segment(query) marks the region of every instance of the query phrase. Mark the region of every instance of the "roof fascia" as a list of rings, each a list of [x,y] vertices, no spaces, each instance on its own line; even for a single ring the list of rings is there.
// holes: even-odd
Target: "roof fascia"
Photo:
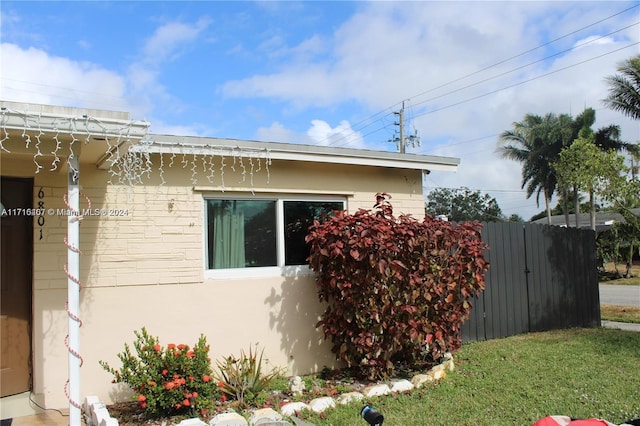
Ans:
[[[270,159],[340,164],[372,166],[395,168],[421,170],[456,171],[460,161],[458,158],[412,154],[404,154],[389,152],[320,146],[267,142],[248,141],[233,139],[205,138],[195,137],[182,137],[167,135],[159,135],[149,134],[145,140],[152,143],[146,146],[141,145],[132,149],[138,149],[153,153],[174,153],[186,150],[190,153],[199,154],[213,153],[221,149],[239,149],[235,154],[249,156],[256,152],[267,151]],[[249,151],[243,155],[243,150]]]
[[[100,112],[96,110],[85,111],[73,108],[62,108],[66,112],[70,111],[78,114],[59,113],[55,106],[45,111],[36,109],[13,109],[14,103],[2,102],[1,112],[2,118],[2,125],[5,129],[22,131],[26,130],[47,132],[56,134],[85,135],[97,138],[126,138],[135,140],[143,138],[147,133],[150,123],[145,121],[137,121],[98,115],[90,115],[91,112]],[[27,106],[37,107],[38,105],[27,104]],[[105,116],[110,113],[105,111]]]

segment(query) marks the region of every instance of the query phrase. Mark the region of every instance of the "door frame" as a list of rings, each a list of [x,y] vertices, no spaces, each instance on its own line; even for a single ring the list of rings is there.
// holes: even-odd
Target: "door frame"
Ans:
[[[29,226],[24,229],[27,250],[23,253],[27,256],[25,260],[25,265],[28,269],[29,280],[26,289],[26,297],[28,301],[27,329],[28,335],[28,358],[27,362],[28,386],[27,392],[33,391],[34,369],[34,362],[33,358],[34,352],[33,330],[34,320],[33,312],[34,294],[33,283],[34,255],[33,216],[28,216],[32,219]],[[26,185],[28,189],[22,187],[20,190],[24,190],[24,196],[27,201],[28,205],[22,206],[26,209],[32,209],[34,200],[34,179],[30,178],[6,176],[0,176],[0,180],[4,182],[8,181],[19,182]],[[0,189],[0,195],[2,195],[3,206],[6,208],[6,204],[7,196],[2,194]]]

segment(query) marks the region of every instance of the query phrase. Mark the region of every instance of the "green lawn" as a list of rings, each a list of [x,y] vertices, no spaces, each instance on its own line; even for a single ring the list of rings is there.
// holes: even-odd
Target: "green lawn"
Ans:
[[[457,369],[441,382],[406,394],[374,398],[357,404],[331,409],[320,415],[306,413],[301,416],[317,425],[366,425],[358,416],[363,404],[370,401],[385,417],[384,425],[395,426],[418,425],[528,425],[545,416],[555,414],[581,418],[598,417],[617,424],[640,416],[640,333],[606,329],[574,329],[522,335],[498,340],[467,344],[455,356]]]

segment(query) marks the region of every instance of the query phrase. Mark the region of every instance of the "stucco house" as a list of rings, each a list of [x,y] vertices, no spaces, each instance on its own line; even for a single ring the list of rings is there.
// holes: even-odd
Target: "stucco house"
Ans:
[[[328,342],[314,326],[324,308],[315,294],[314,276],[305,263],[304,226],[312,216],[326,210],[371,208],[377,192],[391,193],[395,213],[424,217],[422,175],[433,170],[456,171],[459,161],[455,158],[279,143],[151,134],[148,122],[131,120],[128,113],[19,103],[0,101],[0,130],[2,301],[2,417],[11,417],[37,410],[28,398],[47,408],[64,408],[87,395],[97,395],[103,402],[121,399],[124,392],[98,364],[99,359],[119,366],[117,355],[143,326],[163,342],[194,344],[202,333],[207,337],[214,361],[258,343],[271,364],[286,368],[290,374],[305,374],[335,364]]]

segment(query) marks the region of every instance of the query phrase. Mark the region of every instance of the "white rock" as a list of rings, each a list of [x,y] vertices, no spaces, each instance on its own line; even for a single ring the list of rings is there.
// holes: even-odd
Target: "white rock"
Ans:
[[[418,374],[414,376],[413,377],[411,381],[415,388],[421,388],[423,384],[434,381],[434,379],[431,375],[427,374]]]
[[[321,397],[311,400],[308,405],[310,409],[317,413],[320,413],[324,411],[329,408],[334,408],[336,405],[334,400],[330,397]]]
[[[85,413],[89,413],[91,411],[91,407],[95,404],[100,403],[99,397],[95,396],[87,396],[85,399],[83,406],[83,410]]]
[[[432,367],[430,371],[436,372],[439,371],[444,371],[445,369],[445,365],[443,364],[439,364]]]
[[[439,380],[446,377],[446,373],[445,366],[442,364],[435,366],[430,370],[426,373],[432,376],[434,380]]]
[[[119,426],[119,423],[117,419],[110,417],[109,418],[103,419],[101,421],[99,425],[100,426]]]
[[[446,360],[441,364],[444,365],[446,369],[450,371],[454,371],[455,367],[453,359],[452,358],[447,360]]]
[[[94,404],[92,412],[92,421],[93,425],[95,425],[99,426],[103,420],[109,419],[110,417],[109,413],[106,407],[102,406],[103,407],[96,408],[97,406],[102,404]]]
[[[178,426],[207,426],[207,423],[204,422],[198,418],[190,418],[192,419],[188,419],[182,420],[179,424],[178,422]]]
[[[234,412],[227,412],[216,415],[209,423],[209,426],[248,426],[247,420],[239,414]]]
[[[391,391],[388,385],[386,384],[380,384],[376,385],[370,386],[364,389],[363,393],[366,397],[370,397],[386,395],[391,393]]]
[[[405,379],[401,379],[403,380],[399,380],[392,383],[391,390],[393,392],[405,392],[410,391],[415,387],[412,383]]]
[[[250,417],[249,422],[249,426],[254,426],[268,424],[282,420],[282,416],[277,412],[271,408],[264,408],[253,411]]]
[[[358,401],[362,400],[364,397],[363,393],[357,392],[349,392],[339,395],[337,398],[337,402],[342,405],[345,405],[353,401]]]
[[[297,412],[307,409],[310,409],[308,405],[302,402],[292,402],[282,406],[280,410],[282,414],[283,415],[288,417],[293,415]]]

